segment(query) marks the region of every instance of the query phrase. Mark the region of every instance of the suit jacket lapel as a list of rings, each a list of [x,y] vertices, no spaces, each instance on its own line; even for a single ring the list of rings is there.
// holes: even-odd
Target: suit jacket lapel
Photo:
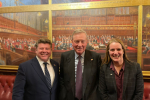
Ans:
[[[46,85],[48,87],[44,74],[38,61],[36,57],[32,59],[32,63],[31,63],[33,67],[37,73],[38,75],[41,79]]]
[[[82,82],[83,86],[83,95],[84,95],[86,88],[86,87],[89,82],[91,75],[92,71],[91,73],[92,69],[92,61],[94,60],[90,52],[89,51],[85,51],[84,61],[84,65],[83,78],[83,84]]]
[[[125,62],[125,67],[124,74],[123,87],[123,94],[122,95],[126,94],[125,93],[126,88],[128,81],[127,83],[129,75],[129,72],[130,68],[129,70],[130,66],[129,64],[126,60]],[[123,95],[122,97],[124,97]]]
[[[70,81],[71,86],[73,94],[75,94],[75,51],[73,50],[71,51],[69,52],[71,52],[69,56],[68,58],[67,56],[67,62],[66,62],[68,66],[67,67],[68,72],[67,70],[68,74],[69,72],[68,76],[68,80],[67,78],[68,82]]]
[[[107,76],[110,78],[108,78],[110,82],[112,82],[113,86],[114,85],[115,92],[116,90],[117,92],[116,80],[115,79],[115,75],[114,71],[113,71],[110,69],[111,61],[107,66],[109,70],[107,72]],[[110,83],[110,84],[111,84],[111,83]]]

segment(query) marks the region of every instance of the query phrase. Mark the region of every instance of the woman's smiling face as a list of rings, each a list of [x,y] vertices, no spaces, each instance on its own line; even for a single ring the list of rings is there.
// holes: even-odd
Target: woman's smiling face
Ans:
[[[122,45],[120,43],[116,42],[112,42],[109,46],[109,52],[110,58],[113,60],[111,61],[118,63],[116,62],[120,63],[123,63],[123,58],[124,52],[122,48]]]

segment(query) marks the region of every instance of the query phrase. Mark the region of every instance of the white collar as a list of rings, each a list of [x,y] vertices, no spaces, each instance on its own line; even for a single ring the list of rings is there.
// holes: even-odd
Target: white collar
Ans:
[[[85,51],[81,54],[81,56],[84,60]],[[79,56],[75,51],[75,58],[76,60],[78,56]]]
[[[36,57],[41,66],[43,63],[45,62],[43,61],[37,56]],[[50,60],[47,61],[48,65],[50,64]]]

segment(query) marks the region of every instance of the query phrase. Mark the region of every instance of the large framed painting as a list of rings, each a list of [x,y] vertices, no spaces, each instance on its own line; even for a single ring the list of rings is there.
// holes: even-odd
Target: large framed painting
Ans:
[[[0,0],[0,7],[4,7],[17,6],[31,5],[39,5],[44,4],[48,4],[48,1],[50,0]]]
[[[138,36],[138,28],[137,30],[138,24],[138,7],[116,7],[112,8],[86,9],[74,10],[70,10],[52,11],[52,40],[53,44],[52,49],[53,53],[53,57],[56,61],[60,62],[60,57],[61,53],[66,51],[73,50],[71,39],[72,32],[76,29],[82,29],[86,31],[88,35],[88,40],[89,40],[88,44],[87,49],[94,51],[100,54],[103,60],[105,53],[106,47],[110,39],[116,37],[121,39],[124,43],[126,47],[128,58],[132,61],[138,62],[137,61]]]
[[[48,38],[47,36],[49,29],[49,15],[47,11],[43,12],[30,12],[12,13],[6,13],[0,14],[0,65],[19,65],[19,64],[35,57],[35,48],[34,46],[36,42],[39,38]]]
[[[142,49],[141,47],[142,51],[142,65],[141,63],[142,67],[142,70],[145,71],[150,71],[150,6],[143,6],[143,19],[142,26],[143,24],[142,28],[143,32],[142,30]]]
[[[88,2],[101,1],[116,1],[114,0],[52,0],[52,4],[56,4],[69,3],[77,3]],[[123,0],[119,0],[121,1]]]

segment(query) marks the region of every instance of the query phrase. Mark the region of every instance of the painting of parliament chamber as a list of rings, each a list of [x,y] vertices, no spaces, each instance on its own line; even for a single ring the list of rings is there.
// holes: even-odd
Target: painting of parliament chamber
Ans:
[[[143,9],[143,18],[142,22],[143,20],[142,25],[142,63],[141,66],[142,64],[142,69],[145,71],[149,71],[150,69],[150,6],[144,6]]]
[[[18,65],[23,62],[35,57],[35,48],[34,46],[36,41],[40,38],[46,38],[50,35],[52,35],[52,51],[53,59],[60,62],[60,57],[61,53],[66,51],[73,50],[71,39],[72,32],[76,29],[82,29],[86,31],[88,35],[89,42],[86,49],[96,52],[100,54],[103,60],[105,54],[106,46],[111,38],[120,38],[124,42],[128,56],[131,61],[137,61],[138,37],[138,7],[116,7],[114,8],[106,8],[92,9],[72,10],[52,11],[52,34],[48,34],[49,32],[49,16],[48,12],[32,12],[12,13],[8,13],[0,14],[0,65]],[[142,25],[143,23],[142,30],[143,28],[142,35],[142,67],[141,65],[143,71],[150,70],[150,66],[149,59],[150,61],[149,52],[149,39],[150,41],[149,32],[149,23],[150,17],[148,16],[150,8],[149,6],[143,6],[143,18]]]
[[[101,54],[102,58],[103,59],[105,55],[106,46],[111,38],[119,38],[124,42],[127,52],[129,59],[133,61],[137,61],[137,50],[138,36],[137,38],[138,33],[137,29],[138,25],[138,7],[118,7],[116,8],[108,8],[94,9],[74,10],[54,11],[52,11],[52,40],[53,44],[52,48],[53,52],[53,59],[57,60],[59,63],[61,53],[69,50],[73,50],[73,48],[71,42],[71,36],[74,30],[77,29],[82,29],[86,31],[88,35],[88,38],[89,42],[86,49],[94,51]]]
[[[48,20],[48,12],[24,12],[22,13],[8,13],[0,14],[0,65],[19,65],[19,64],[35,57],[35,45],[36,41],[40,38],[46,38],[49,36],[47,35],[49,30],[48,27],[49,27]]]

